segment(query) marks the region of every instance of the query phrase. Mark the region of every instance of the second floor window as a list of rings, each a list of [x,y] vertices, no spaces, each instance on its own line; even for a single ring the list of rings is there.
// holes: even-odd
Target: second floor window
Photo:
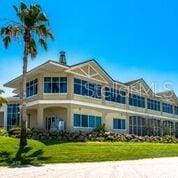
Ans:
[[[80,95],[87,96],[100,99],[101,97],[101,85],[94,83],[89,82],[84,80],[78,79],[75,78],[74,81],[74,94],[78,94]]]
[[[141,96],[133,94],[129,94],[129,105],[140,107],[145,108],[145,98]]]
[[[172,105],[167,103],[163,103],[162,106],[162,108],[163,112],[170,113],[172,114],[173,112],[173,106]]]
[[[151,110],[161,111],[160,110],[160,102],[155,100],[149,99],[147,101],[147,108]]]
[[[125,104],[126,102],[126,95],[125,97],[126,93],[124,91],[120,91],[110,88],[106,87],[105,90],[105,99],[108,101],[120,103]]]
[[[26,87],[26,97],[29,97],[37,94],[38,90],[38,79],[35,79],[35,80],[27,82]]]
[[[44,80],[44,93],[67,93],[67,77],[45,77]]]

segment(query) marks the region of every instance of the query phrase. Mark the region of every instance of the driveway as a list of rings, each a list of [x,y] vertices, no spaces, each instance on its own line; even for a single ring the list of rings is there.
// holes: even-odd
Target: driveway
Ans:
[[[30,167],[14,168],[0,168],[0,177],[3,178],[13,177],[14,178],[20,178],[25,177],[23,178],[34,177],[46,178],[44,177],[53,178],[98,178],[126,178],[143,178],[156,177],[154,178],[178,177],[178,157],[174,158],[167,158],[149,159],[130,161],[105,162],[97,163],[77,163],[71,164],[73,163],[67,164],[51,164],[38,167],[28,166]]]

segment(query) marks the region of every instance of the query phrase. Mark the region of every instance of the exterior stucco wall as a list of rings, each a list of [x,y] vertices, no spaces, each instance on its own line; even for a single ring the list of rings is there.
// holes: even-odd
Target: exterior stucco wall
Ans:
[[[32,128],[37,128],[37,110],[33,109],[34,110],[27,110],[27,115],[31,115],[29,116],[30,118],[30,125],[29,123],[31,129]]]
[[[128,116],[120,112],[112,112],[110,111],[109,113],[109,111],[105,113],[104,122],[106,126],[106,130],[109,131],[111,131],[121,133],[128,133],[128,122],[129,124]],[[126,127],[126,129],[124,130],[113,129],[113,121],[114,117],[116,119],[125,119]]]

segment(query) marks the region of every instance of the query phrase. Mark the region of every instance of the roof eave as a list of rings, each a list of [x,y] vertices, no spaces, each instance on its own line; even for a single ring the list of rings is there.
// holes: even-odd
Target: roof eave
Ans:
[[[48,64],[52,64],[56,66],[61,67],[65,69],[68,69],[69,67],[70,66],[59,64],[58,62],[50,60],[48,60],[48,61],[34,68],[27,72],[27,74],[31,74],[31,73],[36,71],[40,69],[46,65]],[[22,75],[21,75],[16,78],[8,82],[3,85],[5,87],[9,87],[10,89],[12,84],[16,82],[22,78]]]

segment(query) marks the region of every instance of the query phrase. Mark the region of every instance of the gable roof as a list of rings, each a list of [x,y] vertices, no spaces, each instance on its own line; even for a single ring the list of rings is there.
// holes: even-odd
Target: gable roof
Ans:
[[[58,62],[52,60],[48,60],[48,61],[30,70],[29,70],[27,74],[30,74],[43,68],[48,67],[49,67],[49,65],[55,66],[65,70],[67,70],[75,68],[86,65],[90,63],[92,63],[96,65],[111,82],[115,82],[115,83],[120,85],[126,87],[130,86],[135,85],[138,83],[143,83],[144,86],[155,96],[164,97],[165,94],[170,94],[170,92],[172,92],[172,99],[173,99],[178,102],[178,99],[174,91],[166,91],[157,93],[154,93],[150,87],[145,81],[143,78],[141,78],[127,82],[124,83],[119,81],[114,80],[103,68],[95,59],[91,59],[86,61],[85,61],[72,65],[67,65],[61,64]],[[5,87],[11,87],[12,83],[14,83],[20,79],[21,79],[22,75],[21,75],[16,78],[4,84]]]
[[[27,72],[27,74],[30,74],[41,69],[46,66],[50,64],[56,66],[66,69],[70,68],[69,67],[68,65],[59,64],[58,62],[52,60],[48,60],[48,61],[32,69]],[[12,80],[4,84],[5,87],[9,87],[9,85],[10,85],[18,80],[22,78],[22,75],[19,76]]]
[[[94,63],[104,74],[110,81],[122,86],[126,87],[127,86],[123,83],[119,81],[114,80],[106,71],[95,59],[89,59],[91,60],[84,61],[80,63],[75,64],[70,66],[70,68],[78,67],[89,64],[90,63]]]
[[[142,78],[140,78],[138,79],[126,82],[123,84],[130,85],[131,85],[140,81],[144,79]]]
[[[165,100],[171,101],[171,100],[177,103],[178,103],[178,99],[177,96],[173,90],[169,90],[165,91],[156,93],[156,95],[162,97],[162,99],[167,99]]]
[[[102,72],[103,70],[103,72],[108,78],[109,79],[113,81],[112,77],[108,74],[98,62],[94,59],[89,59],[91,60],[84,61],[80,63],[75,64],[70,66],[70,68],[79,67],[83,65],[85,65],[89,63],[93,63],[99,67]]]
[[[139,79],[134,80],[124,83],[126,85],[130,87],[135,86],[140,83],[141,83],[144,88],[145,91],[150,91],[148,92],[152,95],[156,95],[155,94],[152,90],[150,86],[147,84],[143,78],[139,78]]]

